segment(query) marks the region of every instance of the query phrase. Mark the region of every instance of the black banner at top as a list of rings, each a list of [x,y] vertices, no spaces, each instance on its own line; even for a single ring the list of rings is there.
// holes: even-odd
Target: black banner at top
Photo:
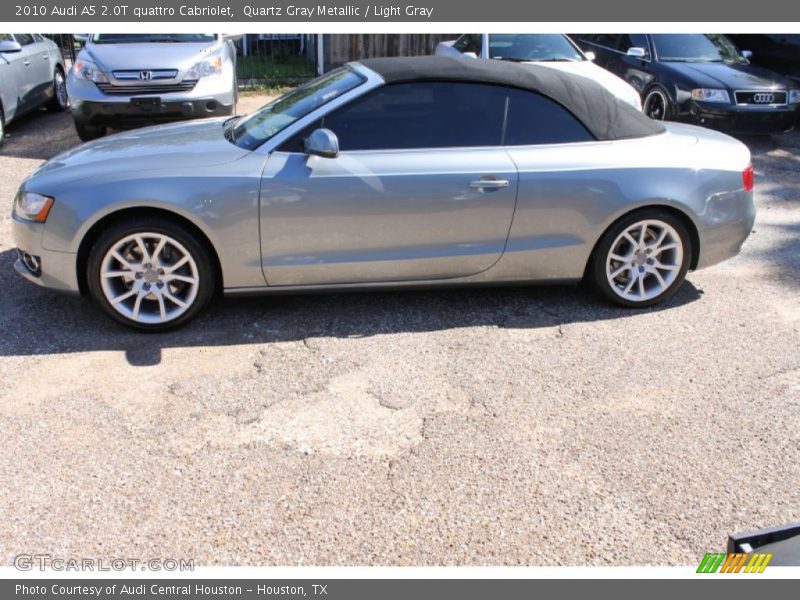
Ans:
[[[193,3],[181,0],[106,0],[99,2],[88,0],[13,0],[0,3],[0,22],[85,22],[89,23],[116,22],[249,22],[263,24],[273,22],[403,22],[408,23],[431,22],[652,22],[800,22],[800,4],[783,0],[760,0],[756,5],[738,0],[724,2],[717,0],[673,0],[657,3],[643,3],[638,0],[573,0],[569,2],[501,0],[415,0],[370,2],[357,0],[199,0]]]

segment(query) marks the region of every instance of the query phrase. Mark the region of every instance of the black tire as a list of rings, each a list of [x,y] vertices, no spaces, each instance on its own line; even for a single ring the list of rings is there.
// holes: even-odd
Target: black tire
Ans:
[[[101,138],[106,135],[107,131],[106,127],[87,125],[75,122],[75,127],[78,137],[84,142],[86,142]]]
[[[1,148],[5,139],[5,126],[4,115],[3,110],[1,105],[0,108],[0,146]]]
[[[106,228],[94,244],[89,254],[86,269],[86,280],[88,289],[92,297],[109,316],[123,324],[142,331],[155,332],[170,330],[186,323],[206,308],[215,296],[219,279],[215,261],[205,240],[200,239],[184,225],[166,218],[156,216],[152,217],[137,217],[114,223]],[[124,315],[112,306],[104,292],[101,283],[101,272],[103,259],[113,246],[128,236],[145,232],[166,235],[178,242],[188,251],[197,266],[198,288],[194,299],[184,312],[172,320],[156,324],[139,322]]]
[[[53,87],[53,97],[47,102],[46,106],[47,110],[57,112],[64,112],[69,106],[69,99],[66,90],[66,78],[62,69],[59,66],[54,72],[52,85]],[[64,95],[60,95],[60,89]]]
[[[673,115],[673,107],[666,89],[659,85],[654,85],[648,89],[644,96],[642,106],[642,112],[651,119],[663,121],[672,119]]]
[[[622,306],[632,308],[642,308],[651,306],[669,299],[679,288],[684,281],[693,257],[692,238],[682,220],[670,211],[658,208],[649,208],[635,211],[626,215],[610,226],[597,243],[592,255],[587,271],[587,277],[595,290],[609,301]],[[616,292],[608,278],[607,269],[612,246],[625,231],[641,221],[658,221],[666,224],[676,232],[682,247],[680,266],[670,284],[655,297],[642,300],[634,300],[623,297],[617,287]],[[628,276],[635,277],[634,271],[630,270]]]

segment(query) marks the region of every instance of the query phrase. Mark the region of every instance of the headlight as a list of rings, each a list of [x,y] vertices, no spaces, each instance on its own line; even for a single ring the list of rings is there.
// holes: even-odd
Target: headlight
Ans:
[[[31,192],[27,192],[19,191],[15,199],[14,208],[15,213],[20,217],[27,220],[41,223],[45,222],[54,202],[54,198]]]
[[[222,71],[222,57],[218,55],[209,57],[197,63],[188,70],[184,78],[187,80],[198,80],[205,77],[221,73]]]
[[[788,104],[795,104],[800,103],[800,89],[793,89],[789,91],[788,100]]]
[[[729,103],[730,99],[727,91],[722,89],[711,89],[701,88],[692,90],[692,99],[699,101],[710,102]]]
[[[77,59],[73,67],[73,74],[76,79],[90,81],[97,83],[109,82],[107,75],[98,68],[96,64],[86,60]]]

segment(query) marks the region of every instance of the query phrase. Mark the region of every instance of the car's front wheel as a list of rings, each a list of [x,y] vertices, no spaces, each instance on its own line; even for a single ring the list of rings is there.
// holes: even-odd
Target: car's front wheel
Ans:
[[[589,275],[599,292],[613,302],[628,307],[646,307],[664,301],[675,293],[685,278],[692,256],[692,242],[686,227],[680,219],[670,212],[660,209],[647,209],[630,214],[611,226],[602,237],[594,252]]]
[[[178,223],[158,218],[136,218],[110,226],[103,232],[92,248],[87,263],[87,283],[92,296],[110,316],[127,325],[135,328],[152,331],[166,330],[186,322],[199,313],[211,300],[214,294],[216,278],[212,257],[207,246],[187,229]]]
[[[107,131],[106,127],[81,124],[82,123],[75,122],[75,127],[78,137],[84,142],[91,141],[102,137],[106,135]]]
[[[646,93],[642,106],[642,112],[651,119],[663,121],[670,119],[672,110],[667,92],[659,86],[654,86]]]

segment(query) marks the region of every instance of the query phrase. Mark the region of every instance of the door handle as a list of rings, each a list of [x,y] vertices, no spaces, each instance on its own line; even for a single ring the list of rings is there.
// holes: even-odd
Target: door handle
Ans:
[[[26,66],[30,66],[31,62],[29,61],[31,60],[25,59],[24,64]]]
[[[477,189],[498,189],[505,188],[509,186],[509,180],[491,179],[479,179],[470,183],[470,188]]]
[[[44,60],[49,61],[49,56],[48,54],[44,54],[43,57]]]

